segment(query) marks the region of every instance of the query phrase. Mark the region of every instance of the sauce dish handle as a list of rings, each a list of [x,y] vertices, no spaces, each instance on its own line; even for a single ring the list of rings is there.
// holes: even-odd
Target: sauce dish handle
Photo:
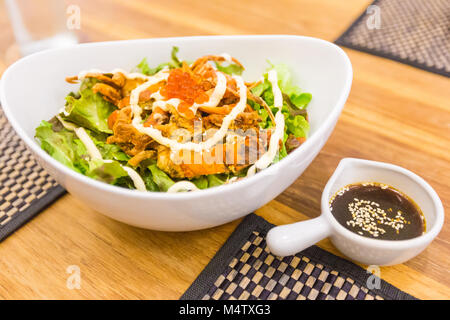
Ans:
[[[295,254],[311,246],[321,240],[331,235],[332,230],[329,223],[323,215],[316,218],[291,224],[274,227],[268,233],[266,239],[267,245],[272,254],[279,256],[286,256]]]

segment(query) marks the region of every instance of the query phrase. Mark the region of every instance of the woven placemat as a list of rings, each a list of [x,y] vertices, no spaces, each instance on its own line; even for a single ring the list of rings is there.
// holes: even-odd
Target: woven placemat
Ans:
[[[0,106],[0,241],[3,240],[28,221],[35,216],[44,208],[66,192],[62,187],[57,184],[35,160],[32,154],[11,127]]]
[[[316,246],[311,247],[295,255],[283,258],[272,255],[266,247],[265,236],[273,225],[255,214],[250,214],[241,223],[207,266],[182,296],[181,300],[252,300],[259,299],[264,300],[277,299],[300,300],[304,299],[313,300],[372,300],[376,299],[403,300],[417,299],[380,279],[380,289],[370,289],[366,287],[367,281],[371,274],[355,264],[332,254]]]
[[[345,33],[336,40],[336,44],[394,60],[449,77],[450,73],[450,0],[376,0],[349,28]]]

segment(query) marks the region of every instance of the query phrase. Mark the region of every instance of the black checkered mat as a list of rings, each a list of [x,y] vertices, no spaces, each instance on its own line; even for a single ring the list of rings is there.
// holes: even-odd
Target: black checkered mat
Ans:
[[[376,282],[373,275],[355,264],[332,254],[315,246],[309,248],[296,255],[282,258],[270,254],[266,246],[265,237],[268,231],[273,225],[257,215],[251,214],[246,217],[211,261],[183,295],[181,300],[264,300],[277,299],[300,300],[373,300],[377,299],[408,300],[415,298],[378,278],[380,284],[379,288],[369,289]]]
[[[362,51],[394,60],[449,77],[450,73],[450,0],[375,0],[367,9],[336,42],[339,45]]]
[[[66,192],[62,187],[58,185],[34,159],[32,154],[17,135],[8,122],[3,112],[0,106],[0,242],[36,215],[44,208]]]

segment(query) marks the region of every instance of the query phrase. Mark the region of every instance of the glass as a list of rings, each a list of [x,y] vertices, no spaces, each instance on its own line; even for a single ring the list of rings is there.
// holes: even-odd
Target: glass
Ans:
[[[78,40],[73,30],[79,28],[79,21],[80,15],[78,6],[66,7],[65,1],[61,0],[5,0],[5,4],[11,23],[17,44],[22,55],[27,55],[41,50],[72,45],[77,43]]]

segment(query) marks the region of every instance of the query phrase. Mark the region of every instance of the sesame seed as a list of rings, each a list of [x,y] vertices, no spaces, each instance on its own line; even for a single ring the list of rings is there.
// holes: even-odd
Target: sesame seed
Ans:
[[[354,198],[354,201],[348,204],[348,209],[352,216],[351,220],[346,221],[347,226],[358,227],[362,231],[358,231],[358,234],[363,235],[365,231],[374,237],[379,237],[380,234],[385,234],[386,230],[382,226],[388,226],[394,228],[398,234],[400,229],[403,229],[405,223],[410,224],[410,222],[405,220],[400,209],[398,210],[396,216],[393,218],[388,217],[386,212],[380,208],[380,204],[374,201]],[[387,210],[392,213],[392,207]]]

